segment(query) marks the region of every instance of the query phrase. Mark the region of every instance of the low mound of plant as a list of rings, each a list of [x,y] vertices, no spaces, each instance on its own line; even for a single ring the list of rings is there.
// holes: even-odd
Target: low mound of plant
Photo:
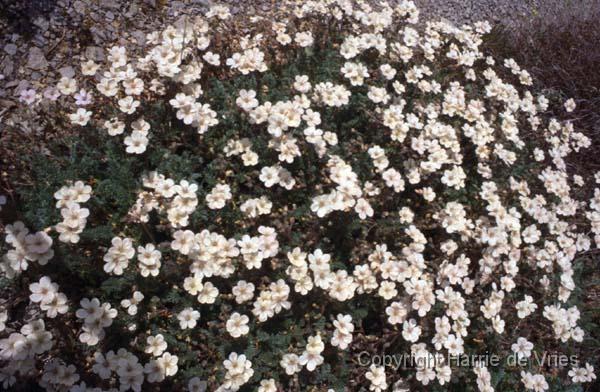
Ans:
[[[21,99],[44,120],[44,126],[61,131],[42,153],[19,157],[29,166],[29,184],[17,187],[16,221],[6,225],[1,268],[7,301],[0,317],[0,380],[5,388],[42,388],[49,391],[176,390],[203,391],[478,391],[548,390],[581,391],[595,379],[593,350],[598,346],[590,313],[581,308],[582,278],[595,265],[592,257],[600,240],[600,189],[591,200],[578,199],[583,184],[600,180],[568,174],[567,157],[590,146],[590,139],[568,122],[549,116],[549,105],[560,105],[567,114],[575,110],[575,101],[554,102],[532,89],[532,76],[513,59],[497,57],[481,47],[492,26],[484,22],[458,27],[445,22],[419,22],[419,11],[411,1],[373,7],[362,2],[328,0],[286,4],[269,17],[254,17],[240,25],[224,6],[213,6],[208,12],[148,35],[145,52],[134,54],[119,46],[107,48],[106,63],[83,60],[75,77],[21,91]]]

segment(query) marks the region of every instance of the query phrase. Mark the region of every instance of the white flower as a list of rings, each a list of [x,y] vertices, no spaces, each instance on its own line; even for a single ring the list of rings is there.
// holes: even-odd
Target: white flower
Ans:
[[[24,89],[20,91],[19,97],[19,101],[28,105],[30,105],[34,103],[37,98],[37,94],[36,90],[32,89]]]
[[[533,344],[526,339],[522,337],[519,337],[516,343],[511,346],[512,351],[517,354],[518,358],[527,358],[531,356],[531,351],[533,348]]]
[[[161,369],[167,377],[175,375],[178,370],[177,362],[178,364],[178,357],[167,352],[162,354],[162,355],[157,361]]]
[[[91,104],[93,100],[92,95],[82,88],[74,97],[77,101],[75,102],[77,106],[85,106]]]
[[[528,316],[532,313],[537,309],[537,305],[533,302],[533,298],[529,295],[525,295],[524,300],[517,303],[515,306],[518,312],[517,315],[520,319],[522,319]]]
[[[203,55],[203,59],[208,63],[215,66],[219,66],[220,64],[220,57],[219,55],[209,51]]]
[[[52,282],[49,277],[44,276],[38,281],[40,282],[30,284],[29,288],[32,294],[30,296],[30,300],[35,303],[39,302],[42,303],[48,303],[52,301],[58,290],[58,285]]]
[[[217,184],[206,197],[207,206],[211,209],[220,209],[224,207],[226,201],[232,198],[231,190],[228,184]]]
[[[88,76],[94,76],[99,68],[100,68],[100,65],[96,64],[93,60],[89,60],[81,63],[81,70],[83,75]]]
[[[260,174],[259,178],[264,184],[268,188],[269,188],[276,184],[280,182],[279,175],[279,169],[275,166],[268,167],[263,167]]]
[[[119,109],[123,112],[127,114],[133,114],[140,105],[140,102],[136,100],[131,96],[126,97],[118,100]]]
[[[421,328],[417,325],[416,320],[412,319],[404,322],[403,325],[402,335],[404,339],[408,341],[413,343],[417,341],[421,334]]]
[[[368,217],[372,217],[374,212],[371,206],[368,202],[368,201],[362,198],[361,198],[357,200],[355,207],[354,207],[357,214],[359,215],[360,219],[365,219]]]
[[[137,131],[133,131],[130,136],[124,137],[124,143],[127,147],[126,148],[126,152],[132,154],[141,154],[145,152],[148,144],[149,140],[146,133],[141,132]]]
[[[548,390],[549,386],[545,379],[543,375],[539,374],[534,375],[528,372],[522,371],[521,374],[521,379],[524,385],[527,390],[532,390],[536,392],[543,392]]]
[[[389,169],[382,173],[382,177],[384,180],[387,186],[393,188],[395,192],[400,192],[404,190],[405,183],[400,174],[397,170],[393,169]]]
[[[340,71],[344,74],[344,77],[350,80],[351,85],[355,86],[359,86],[363,84],[365,78],[369,78],[369,75],[367,67],[360,63],[346,62]]]
[[[283,355],[280,364],[288,375],[292,375],[300,371],[302,367],[300,363],[299,358],[296,354],[290,353]]]
[[[316,367],[322,364],[325,358],[319,354],[324,350],[324,344],[319,334],[315,336],[309,336],[305,351],[303,353],[299,358],[299,362],[302,366],[306,366],[308,371],[314,371]]]
[[[241,315],[235,311],[226,322],[226,328],[228,332],[232,337],[237,338],[248,333],[249,329],[248,325],[249,319],[247,315]]]
[[[368,372],[366,372],[365,376],[370,382],[371,386],[370,384],[369,391],[379,392],[387,390],[388,386],[386,378],[385,369],[383,366],[379,367],[373,364],[370,367]]]
[[[380,285],[378,292],[379,295],[386,300],[389,300],[395,297],[398,293],[396,289],[396,285],[394,282],[388,281],[383,281]]]
[[[104,256],[103,260],[105,260],[104,271],[108,273],[112,273],[116,275],[122,275],[124,271],[128,266],[129,260],[133,258],[135,254],[135,250],[131,239],[127,238],[114,237],[111,242],[112,246]]]
[[[135,291],[132,298],[130,299],[125,299],[121,301],[121,306],[127,309],[127,313],[130,315],[136,315],[138,310],[137,305],[143,300],[144,296],[141,292],[137,291]]]
[[[444,343],[444,347],[448,350],[449,355],[454,356],[461,355],[464,351],[463,343],[464,343],[462,338],[453,334],[449,334],[446,338]]]
[[[111,365],[105,356],[100,352],[94,352],[94,364],[92,368],[93,373],[97,374],[101,379],[105,380],[110,378],[112,372]]]
[[[125,129],[125,123],[124,123],[117,118],[116,117],[111,119],[104,122],[103,126],[107,131],[110,136],[115,136],[123,133]]]
[[[202,285],[201,291],[200,289],[197,299],[201,303],[210,304],[214,303],[219,294],[218,290],[211,282],[207,282]]]
[[[145,277],[150,276],[158,276],[161,265],[161,252],[155,248],[154,244],[147,244],[145,247],[139,246],[137,250],[138,254],[137,257],[141,275]]]
[[[390,98],[390,96],[387,92],[385,88],[380,88],[372,86],[369,87],[368,97],[375,103],[382,103],[384,104],[388,102]]]
[[[390,64],[384,64],[380,66],[380,71],[384,78],[388,80],[392,80],[395,76],[397,72]]]
[[[569,113],[574,111],[576,107],[576,104],[573,98],[571,98],[566,101],[565,100],[564,106],[567,112],[569,112]]]
[[[243,89],[239,91],[239,95],[236,100],[236,104],[244,110],[248,112],[258,106],[259,102],[256,98],[256,92],[253,90],[245,90]]]
[[[91,117],[92,113],[91,111],[88,111],[83,108],[79,108],[76,112],[69,115],[69,118],[72,123],[77,125],[86,126],[89,121]]]
[[[61,77],[61,78],[56,87],[60,92],[61,94],[66,95],[70,95],[74,94],[77,90],[77,82],[75,79],[68,77]]]
[[[139,95],[143,92],[144,88],[144,83],[142,79],[138,78],[130,78],[123,81],[123,85],[125,92],[125,94],[130,95]]]
[[[223,384],[224,388],[230,388],[237,390],[251,378],[254,373],[251,361],[247,360],[245,355],[232,352],[229,356],[223,363],[223,365],[226,370],[225,380]]]
[[[299,46],[303,47],[307,47],[312,45],[314,41],[312,34],[309,30],[305,32],[300,32],[296,33],[294,40]]]
[[[190,252],[195,245],[195,235],[192,231],[188,230],[183,231],[178,229],[173,235],[173,240],[171,243],[171,248],[178,251],[186,256]]]
[[[580,383],[591,382],[596,379],[596,375],[595,375],[593,366],[588,363],[586,363],[585,367],[575,367],[571,370],[568,373],[574,383]]]
[[[539,240],[541,236],[541,232],[539,231],[535,225],[531,225],[526,228],[522,232],[523,241],[526,243],[531,244],[535,243]]]
[[[203,287],[202,280],[202,275],[201,275],[197,273],[192,276],[189,276],[184,279],[184,285],[183,285],[185,290],[192,295],[198,295],[199,292],[202,291]]]
[[[155,336],[148,336],[146,340],[147,345],[144,350],[147,353],[152,355],[156,357],[160,356],[167,348],[167,344],[162,334],[158,334]]]
[[[336,328],[334,332],[331,340],[331,344],[338,347],[343,350],[346,349],[352,340],[352,333],[354,330],[354,326],[352,323],[352,318],[350,315],[346,315],[338,314],[337,319],[333,321],[334,328]]]
[[[200,317],[200,313],[192,308],[186,308],[177,315],[177,319],[179,320],[179,324],[181,329],[192,329],[197,325],[197,321]]]
[[[257,392],[277,392],[277,387],[274,379],[269,379],[267,380],[261,380],[260,385]]]
[[[240,304],[247,301],[251,300],[253,297],[255,288],[254,284],[241,280],[232,288],[232,292],[235,297],[236,303]]]
[[[311,85],[309,81],[309,77],[306,75],[299,75],[295,76],[295,81],[293,85],[294,89],[302,93],[306,93],[311,90]]]
[[[30,253],[27,258],[37,259],[39,255],[42,255],[48,252],[51,248],[53,242],[51,237],[45,233],[45,232],[41,231],[34,234],[28,234],[25,238],[25,246],[28,253]]]
[[[317,366],[321,365],[324,361],[324,357],[319,354],[314,352],[304,351],[302,355],[299,358],[299,362],[301,366],[306,366],[307,370],[311,372],[315,370]]]
[[[391,325],[395,324],[405,323],[404,322],[408,313],[406,306],[399,302],[394,302],[386,308],[386,313],[388,316],[388,321]]]

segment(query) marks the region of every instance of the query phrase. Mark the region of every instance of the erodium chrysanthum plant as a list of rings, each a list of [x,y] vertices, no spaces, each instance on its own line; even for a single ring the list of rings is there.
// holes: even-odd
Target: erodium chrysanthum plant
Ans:
[[[420,22],[412,1],[372,6],[348,0],[327,0],[282,5],[274,16],[245,19],[242,29],[223,5],[147,36],[147,44],[138,55],[120,46],[106,47],[106,62],[81,61],[78,74],[39,91],[26,89],[21,99],[41,107],[58,128],[75,130],[75,137],[57,139],[46,156],[32,157],[33,187],[22,191],[22,220],[7,225],[1,270],[21,300],[1,313],[0,380],[5,389],[29,379],[48,391],[377,391],[458,390],[462,391],[573,390],[594,380],[594,359],[579,356],[588,339],[579,308],[572,300],[580,258],[600,243],[600,189],[592,200],[577,200],[578,190],[588,180],[568,173],[565,157],[590,145],[588,137],[546,114],[550,100],[531,90],[532,77],[511,59],[501,59],[481,50],[482,41],[491,28],[486,22],[457,27],[445,22]],[[550,351],[578,357],[559,369],[539,359]],[[374,360],[383,355],[411,355],[414,364],[399,367]],[[482,356],[467,364],[451,360],[463,356]],[[483,355],[498,355],[501,364],[488,364]],[[573,111],[574,101],[567,101],[565,111]]]

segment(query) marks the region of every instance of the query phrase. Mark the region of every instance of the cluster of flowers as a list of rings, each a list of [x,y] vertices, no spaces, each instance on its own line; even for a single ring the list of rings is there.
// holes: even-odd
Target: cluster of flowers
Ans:
[[[150,383],[162,382],[166,377],[174,376],[178,370],[178,357],[165,351],[167,346],[160,334],[155,337],[149,337],[146,349],[146,353],[151,354],[152,358],[144,365],[140,364],[140,359],[133,353],[123,348],[119,348],[116,353],[111,350],[104,354],[98,351],[93,355],[93,364],[91,367],[92,372],[98,376],[101,380],[109,380],[113,377],[113,373],[117,376],[121,390],[132,390],[136,392],[142,391],[142,385],[146,379]],[[76,378],[72,380],[69,391],[81,392],[100,389],[92,387],[88,387],[85,382],[74,385],[80,377],[75,373]],[[191,379],[189,391],[194,391],[193,385],[198,384],[198,380]],[[52,369],[45,369],[44,375],[52,375]],[[120,390],[116,388],[107,390],[111,392]]]
[[[355,293],[360,286],[354,276],[349,276],[347,270],[339,270],[335,272],[331,270],[331,255],[324,253],[321,249],[317,249],[310,255],[298,248],[294,248],[292,252],[288,252],[287,257],[291,265],[286,269],[286,273],[295,283],[295,291],[302,295],[308,294],[315,286],[328,292],[331,297],[339,301],[345,301],[354,297]],[[309,269],[312,273],[312,278],[309,274]],[[354,274],[358,276],[358,271]]]
[[[7,361],[7,366],[3,367],[0,373],[0,380],[4,389],[8,389],[10,385],[15,384],[17,375],[25,376],[35,369],[35,357],[40,355],[50,350],[54,344],[52,333],[47,330],[43,319],[37,319],[21,325],[20,332],[13,332],[6,338],[0,340],[0,360]]]
[[[256,186],[277,192],[298,191],[307,195],[310,211],[301,219],[317,222],[348,213],[381,227],[380,219],[395,219],[399,223],[394,242],[375,239],[338,269],[324,245],[280,246],[276,226],[261,223],[277,212],[269,198],[244,195],[234,180],[221,179],[202,201],[211,210],[222,210],[229,201],[245,200],[239,207],[249,224],[230,238],[209,230],[186,229],[199,204],[198,185],[151,172],[142,179],[143,187],[129,213],[132,222],[146,225],[155,209],[163,218],[160,230],[169,237],[165,243],[136,244],[133,238],[114,237],[104,257],[104,272],[123,276],[136,253],[141,277],[160,276],[162,250],[173,250],[179,264],[188,263],[190,274],[182,278],[184,290],[202,305],[215,304],[221,295],[218,277],[231,281],[235,309],[227,313],[224,330],[235,340],[252,333],[266,321],[294,307],[294,300],[314,297],[349,307],[357,296],[374,297],[383,304],[389,329],[407,343],[417,359],[462,354],[467,350],[465,339],[478,333],[472,323],[502,336],[520,320],[535,318],[551,327],[557,342],[582,342],[585,335],[577,306],[563,307],[575,289],[574,266],[578,254],[600,244],[600,189],[585,214],[592,228],[593,240],[587,235],[587,224],[575,221],[585,206],[571,196],[584,179],[567,173],[565,156],[589,145],[590,140],[567,123],[542,118],[549,101],[526,90],[533,83],[529,74],[509,58],[500,67],[480,50],[482,36],[492,29],[487,22],[459,28],[445,22],[429,22],[421,30],[410,26],[418,22],[418,11],[412,1],[404,0],[393,7],[383,3],[378,11],[360,1],[306,1],[294,9],[289,18],[332,17],[353,26],[335,49],[343,60],[339,73],[326,82],[298,74],[285,90],[289,98],[261,103],[257,91],[242,88],[232,97],[240,116],[253,127],[277,159],[253,151],[254,140],[237,135],[222,150],[225,156],[240,156]],[[306,49],[316,44],[312,31],[288,31],[295,23],[272,23],[272,35],[263,33],[242,37],[233,54],[208,52],[213,42],[212,20],[225,21],[230,17],[227,7],[216,6],[188,26],[168,28],[148,36],[149,50],[145,57],[130,59],[122,46],[109,48],[106,69],[93,83],[100,94],[120,112],[102,123],[109,135],[121,135],[129,123],[133,133],[124,140],[128,154],[144,154],[149,146],[150,125],[136,112],[144,110],[146,94],[170,103],[176,117],[200,135],[209,134],[222,117],[203,97],[203,71],[221,66],[221,55],[231,76],[266,72],[272,64],[265,47]],[[177,373],[178,357],[165,352],[167,345],[161,333],[147,337],[145,352],[153,357],[145,366],[126,349],[96,355],[93,371],[105,380],[117,374],[121,390],[141,390],[144,381],[158,382]],[[344,311],[322,330],[309,333],[304,349],[292,345],[278,363],[287,375],[314,370],[324,363],[325,343],[344,351],[352,347],[356,321]],[[30,235],[21,223],[7,226],[7,242],[14,247],[0,265],[8,277],[27,267],[25,259],[43,264],[52,256],[52,241],[45,231]],[[55,193],[64,220],[54,227],[61,241],[75,244],[84,228],[89,211],[79,206],[91,198],[91,188],[79,181]],[[99,343],[118,311],[97,298],[83,298],[75,315],[84,321],[79,340],[91,347]],[[216,391],[237,391],[255,375],[250,359],[233,351],[223,363],[224,374]],[[53,97],[74,95],[76,110],[69,117],[74,125],[88,125],[94,113],[84,108],[93,98],[73,78],[62,78]],[[366,130],[356,141],[346,138],[361,131],[347,131],[322,121],[322,114],[348,108],[362,113],[379,128]],[[32,302],[39,302],[49,316],[67,312],[66,298],[47,277],[32,286]],[[449,383],[454,370],[441,360],[422,361],[413,377],[422,385]],[[42,383],[73,386],[79,378],[72,367],[53,360],[45,366]],[[315,187],[308,185],[294,163],[314,151],[319,160]],[[373,365],[364,374],[373,392],[389,388],[385,368]],[[200,311],[188,306],[175,313],[181,329],[194,329],[200,324]],[[540,392],[549,388],[542,368],[537,374],[521,373],[524,388]],[[547,146],[529,152],[520,132],[527,126],[545,137]],[[511,350],[526,359],[532,354],[534,334],[516,338]],[[569,370],[572,382],[589,382],[595,378],[593,367],[588,364]],[[474,367],[479,391],[493,391],[490,372],[483,365]],[[138,291],[120,303],[132,317],[145,296]],[[510,171],[520,157],[531,162],[532,179]],[[280,273],[252,281],[268,258]],[[95,78],[101,66],[90,61],[82,64],[82,75]],[[277,390],[274,378],[260,381],[260,391]],[[371,158],[357,165],[347,146]],[[201,379],[189,379],[189,390],[200,390]],[[358,107],[351,100],[361,93],[369,98]],[[440,66],[451,68],[456,75],[440,77]],[[260,235],[249,236],[247,226],[254,226]],[[574,111],[575,103],[567,100],[566,111]],[[22,98],[27,101],[36,94],[29,91]],[[524,279],[532,285],[517,285]]]
[[[107,273],[111,273],[117,275],[122,275],[124,271],[128,266],[129,262],[135,255],[135,250],[131,239],[127,238],[114,237],[111,242],[112,246],[108,250],[103,259],[105,263],[104,266],[104,271]]]
[[[230,186],[226,184],[217,184],[211,191],[211,192],[206,195],[206,199],[207,205],[210,209],[220,209],[224,207],[227,200],[230,200],[232,197]]]
[[[0,261],[0,272],[10,278],[12,278],[27,270],[30,262],[35,262],[41,265],[46,265],[54,256],[54,252],[52,248],[53,240],[45,231],[40,231],[32,234],[23,222],[18,221],[5,227],[5,242],[13,248],[3,255]]]
[[[336,319],[333,323],[335,329],[331,341],[332,346],[336,346],[343,350],[347,349],[352,340],[352,333],[354,330],[354,326],[352,323],[352,318],[350,315],[346,315],[338,314]]]
[[[590,211],[586,215],[591,224],[591,228],[596,243],[600,242],[600,188],[596,188],[594,191],[594,198],[589,201]],[[597,184],[600,184],[600,173],[597,173],[595,179]]]
[[[388,386],[386,378],[385,368],[381,366],[371,365],[368,372],[366,373],[365,377],[370,381],[370,385],[369,390],[376,392],[381,392],[387,390]]]
[[[247,217],[251,218],[255,218],[260,215],[266,215],[270,214],[273,206],[273,204],[266,196],[262,196],[258,198],[252,198],[247,200],[240,205],[240,209]]]
[[[126,147],[126,152],[133,154],[141,154],[146,151],[149,141],[148,137],[150,128],[150,124],[142,118],[140,118],[131,123],[132,133],[124,138],[124,143]],[[111,119],[104,122],[103,126],[111,137],[122,134],[126,128],[126,124],[117,117]]]
[[[68,311],[67,298],[65,294],[58,291],[59,287],[58,284],[52,282],[50,278],[44,275],[39,281],[40,282],[30,284],[29,289],[32,294],[28,297],[32,303],[39,303],[41,310],[46,312],[46,316],[50,318],[55,318],[59,314],[64,314]]]
[[[247,138],[243,138],[238,140],[230,140],[226,146],[224,147],[223,151],[227,157],[234,156],[241,156],[244,166],[252,166],[258,164],[258,154],[252,150],[252,145],[251,141]]]
[[[289,300],[290,288],[281,278],[276,282],[272,282],[269,287],[269,289],[261,292],[253,304],[252,312],[256,317],[258,321],[263,322],[273,317],[284,309],[290,309],[292,304]]]
[[[91,186],[85,184],[81,181],[77,181],[69,186],[65,186],[58,190],[54,195],[56,201],[56,207],[60,209],[63,221],[57,224],[55,228],[59,234],[59,240],[63,242],[72,243],[78,243],[80,238],[79,235],[85,228],[89,214],[89,209],[80,207],[80,203],[85,203],[90,199],[92,192]]]
[[[246,358],[245,354],[238,354],[232,351],[227,359],[222,363],[226,371],[222,385],[214,391],[223,392],[231,390],[239,390],[241,386],[248,382],[254,373],[252,366],[252,362]]]
[[[189,223],[189,217],[195,210],[198,204],[198,195],[197,197],[198,186],[185,180],[181,180],[177,185],[173,179],[167,178],[163,175],[155,172],[152,172],[143,178],[143,185],[151,191],[141,191],[138,195],[136,203],[130,210],[130,216],[134,222],[140,222],[145,223],[149,221],[149,214],[156,209],[159,213],[166,212],[169,224],[174,227],[186,227]]]
[[[76,312],[76,317],[83,320],[82,332],[79,337],[80,341],[90,346],[96,346],[100,340],[104,338],[105,334],[104,328],[110,327],[117,315],[117,310],[111,307],[110,303],[104,303],[102,304],[98,298],[89,299],[84,297],[80,302],[81,307]]]
[[[331,181],[337,184],[336,188],[327,194],[314,197],[311,206],[311,210],[316,213],[318,217],[323,217],[334,211],[343,211],[353,207],[362,219],[373,215],[373,210],[368,202],[362,198],[358,198],[363,194],[357,175],[352,171],[352,167],[342,160],[340,157],[332,156],[328,162],[329,172],[329,177]],[[378,192],[374,189],[371,189],[372,192]]]

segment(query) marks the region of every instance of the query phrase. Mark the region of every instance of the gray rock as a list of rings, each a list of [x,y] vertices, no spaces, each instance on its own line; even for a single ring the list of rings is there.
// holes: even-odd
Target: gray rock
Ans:
[[[34,23],[42,32],[46,32],[49,29],[50,25],[50,21],[47,19],[42,17],[38,17],[34,22]]]
[[[107,36],[108,31],[104,28],[93,26],[94,27],[90,28],[90,32],[92,33],[94,41],[97,45],[101,45],[105,42],[107,41],[108,35]]]
[[[21,80],[17,81],[12,82],[14,83],[9,83],[7,86],[13,87],[16,86],[15,91],[18,92],[30,88],[30,85],[29,80]]]
[[[12,73],[14,69],[14,63],[8,57],[4,59],[0,65],[1,73],[5,76],[3,77],[8,78]]]
[[[146,41],[146,35],[143,31],[137,30],[136,30],[131,33],[131,36],[136,40],[138,45],[143,46]]]
[[[112,0],[101,0],[100,2],[100,6],[104,8],[120,9],[121,7],[120,1]]]
[[[49,64],[48,63],[43,52],[40,48],[36,47],[32,47],[29,52],[27,63],[27,67],[31,69],[38,70],[43,70],[47,68]]]
[[[82,14],[82,15],[86,13],[87,9],[87,5],[83,1],[79,1],[79,0],[74,3],[73,8],[77,13]]]
[[[92,12],[88,14],[90,18],[96,22],[97,23],[99,23],[106,18],[106,17],[98,12]]]
[[[33,45],[40,48],[46,46],[47,40],[47,38],[41,33],[37,33],[33,38],[31,42],[33,43]]]
[[[71,78],[75,76],[75,70],[70,66],[67,66],[63,67],[58,70],[61,76]]]
[[[14,44],[10,43],[6,45],[5,44],[4,51],[11,56],[15,55],[17,51],[17,46]]]
[[[138,5],[132,2],[126,14],[126,17],[131,18],[135,16],[138,13],[139,9]]]

